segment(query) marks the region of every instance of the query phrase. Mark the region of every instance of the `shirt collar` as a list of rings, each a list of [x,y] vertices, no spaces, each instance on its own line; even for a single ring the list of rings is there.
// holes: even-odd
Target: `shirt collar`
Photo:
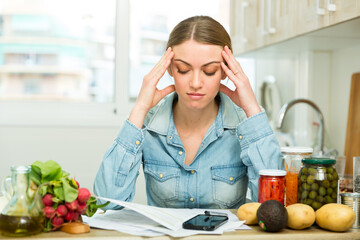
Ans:
[[[150,110],[146,120],[144,124],[148,131],[149,130],[160,134],[167,135],[169,130],[170,122],[172,119],[172,108],[173,102],[177,97],[176,91],[167,96],[156,106]],[[224,128],[230,129],[234,129],[246,116],[243,110],[235,105],[226,95],[220,92],[220,102],[219,111],[217,116],[215,120],[215,126],[218,136],[222,134]]]

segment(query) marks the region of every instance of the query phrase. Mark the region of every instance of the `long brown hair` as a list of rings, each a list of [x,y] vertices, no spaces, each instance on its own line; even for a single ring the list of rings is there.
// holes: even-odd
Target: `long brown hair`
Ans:
[[[212,18],[207,16],[195,16],[186,19],[177,24],[170,34],[166,49],[169,47],[173,47],[177,45],[181,44],[186,41],[192,39],[200,43],[216,45],[223,46],[221,47],[228,46],[232,51],[232,46],[230,36],[221,24]]]

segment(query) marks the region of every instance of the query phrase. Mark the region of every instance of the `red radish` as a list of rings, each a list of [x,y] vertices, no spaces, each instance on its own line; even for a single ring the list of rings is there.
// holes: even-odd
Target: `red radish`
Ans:
[[[75,199],[73,202],[69,203],[70,202],[65,202],[65,206],[66,206],[68,210],[74,211],[78,208],[78,204],[79,205],[77,200]]]
[[[59,205],[56,210],[56,214],[59,216],[64,217],[67,213],[68,211],[66,207],[64,206],[66,205]]]
[[[46,218],[51,218],[55,213],[55,209],[53,207],[49,206],[45,206],[43,210],[44,214],[45,214]]]
[[[52,206],[53,204],[53,199],[52,201],[53,196],[50,194],[46,194],[42,199],[43,202],[45,206]]]
[[[51,222],[54,227],[57,228],[61,226],[64,222],[64,219],[62,217],[54,216],[56,217],[52,218]]]
[[[76,179],[75,181],[76,182],[78,189],[80,187],[79,183]]]
[[[81,214],[84,214],[86,212],[87,208],[87,207],[86,203],[82,203],[78,205],[77,212]]]
[[[78,197],[77,199],[79,203],[84,203],[89,200],[91,195],[88,189],[84,188],[79,188],[78,191]]]
[[[64,218],[66,221],[71,221],[73,219],[74,213],[73,211],[68,211]]]
[[[77,212],[73,212],[73,216],[72,221],[74,222],[78,220],[79,219],[79,215],[81,215]]]

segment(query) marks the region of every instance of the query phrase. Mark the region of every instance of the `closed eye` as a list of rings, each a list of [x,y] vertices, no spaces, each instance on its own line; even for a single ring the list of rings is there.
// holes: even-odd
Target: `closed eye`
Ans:
[[[215,74],[216,72],[217,71],[212,72],[208,72],[204,71],[204,72],[207,76],[211,76]]]
[[[176,71],[181,74],[187,74],[185,73],[189,72],[189,70],[183,71],[182,71],[179,69]]]

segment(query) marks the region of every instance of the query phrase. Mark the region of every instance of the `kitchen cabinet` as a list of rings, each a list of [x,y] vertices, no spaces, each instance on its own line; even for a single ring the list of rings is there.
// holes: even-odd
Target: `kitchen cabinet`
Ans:
[[[345,0],[347,1],[341,0],[331,0],[333,1],[327,0],[329,1],[331,5],[328,5],[329,25],[331,25],[339,23],[356,17],[360,16],[360,1],[358,0]]]
[[[349,0],[345,1],[339,0],[305,0],[301,1],[293,0],[231,0],[231,32],[233,43],[234,53],[238,55],[286,40],[307,33],[311,32],[355,18],[360,17],[360,0]]]

